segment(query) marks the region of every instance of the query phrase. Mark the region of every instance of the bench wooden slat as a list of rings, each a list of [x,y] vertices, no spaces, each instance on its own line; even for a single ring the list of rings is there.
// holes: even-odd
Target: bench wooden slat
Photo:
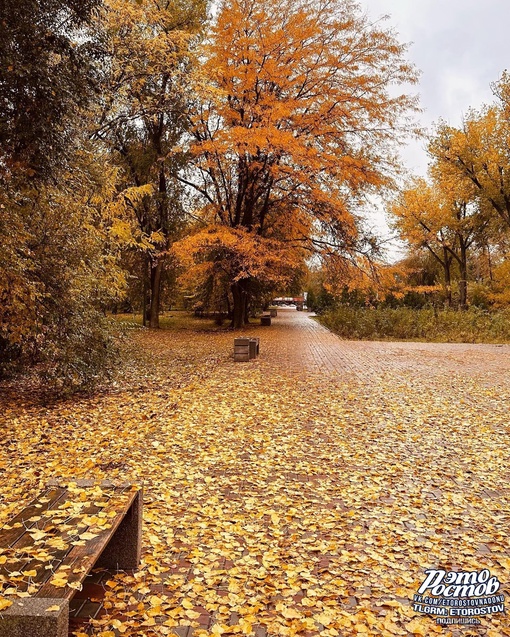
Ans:
[[[65,570],[69,574],[68,581],[82,583],[120,525],[129,509],[133,504],[138,492],[134,491],[130,491],[126,502],[122,504],[122,508],[118,509],[118,513],[114,518],[110,518],[111,527],[100,532],[95,538],[86,541],[85,546],[72,546],[69,552],[66,554],[59,567],[66,566],[72,567]],[[50,578],[37,592],[37,597],[64,598],[70,599],[75,594],[76,590],[66,586],[62,588],[53,586],[49,580],[54,578],[52,573]],[[80,568],[80,573],[73,573],[74,568]]]
[[[51,565],[51,569],[41,568],[41,561],[36,558],[32,559],[30,558],[13,566],[12,562],[8,563],[9,568],[0,568],[0,574],[8,575],[9,572],[15,570],[21,571],[25,570],[30,571],[34,569],[37,571],[37,575],[31,578],[32,583],[37,584],[43,583],[53,577],[53,573],[63,562],[66,556],[73,548],[71,544],[76,533],[78,524],[82,519],[82,515],[92,515],[101,511],[105,508],[93,504],[82,509],[79,516],[68,519],[66,523],[71,525],[74,528],[59,534],[58,527],[52,529],[51,518],[48,518],[47,523],[41,528],[51,536],[58,537],[69,545],[64,549],[55,549],[51,550],[52,559],[46,565]],[[17,550],[34,545],[34,541],[29,533],[35,531],[33,526],[11,547],[11,550]],[[30,583],[28,581],[18,582],[18,591],[26,591]],[[109,504],[113,496],[119,493],[107,493],[103,492],[102,498]],[[84,526],[79,529],[81,534],[91,527]],[[63,513],[56,508],[54,510],[56,515]],[[0,534],[0,543],[2,542],[2,538]]]
[[[11,527],[20,523],[21,527],[6,529],[0,529],[0,537],[1,547],[9,548],[19,540],[21,536],[25,534],[26,530],[36,525],[36,522],[29,522],[30,518],[34,517],[51,508],[60,500],[66,496],[68,490],[58,487],[49,489],[34,500],[21,512],[6,524]],[[49,498],[49,501],[43,503],[39,500]]]

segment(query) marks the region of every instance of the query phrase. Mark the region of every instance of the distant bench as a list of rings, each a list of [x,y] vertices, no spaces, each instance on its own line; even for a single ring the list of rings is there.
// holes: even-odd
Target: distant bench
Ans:
[[[248,361],[258,357],[260,350],[260,341],[259,337],[239,337],[234,339],[234,360],[238,362]]]
[[[78,480],[65,486],[55,481],[35,500],[0,530],[0,599],[12,601],[12,605],[0,612],[0,637],[68,637],[69,602],[94,566],[110,569],[136,569],[140,562],[143,497],[142,489],[128,484],[116,485],[108,481],[97,483],[91,480]],[[6,593],[11,587],[30,596],[20,598]]]

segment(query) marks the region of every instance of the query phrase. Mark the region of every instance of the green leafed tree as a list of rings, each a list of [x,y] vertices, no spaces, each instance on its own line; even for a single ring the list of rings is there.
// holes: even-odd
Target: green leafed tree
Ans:
[[[37,365],[65,390],[82,387],[99,378],[109,362],[113,343],[106,325],[105,310],[108,303],[122,293],[125,278],[118,266],[119,251],[124,239],[122,215],[126,212],[125,198],[118,193],[118,173],[98,146],[88,141],[88,126],[100,64],[97,14],[98,2],[90,0],[59,0],[16,2],[6,0],[0,7],[0,373],[13,367]],[[128,198],[133,202],[144,193],[128,193]]]

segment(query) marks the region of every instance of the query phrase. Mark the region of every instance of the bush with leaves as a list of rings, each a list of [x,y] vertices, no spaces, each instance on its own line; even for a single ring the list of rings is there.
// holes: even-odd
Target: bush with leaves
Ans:
[[[107,305],[121,296],[125,287],[125,277],[118,265],[122,236],[121,204],[116,205],[115,180],[117,174],[91,152],[82,151],[76,158],[72,170],[58,174],[57,185],[36,181],[13,185],[0,193],[0,205],[3,213],[0,225],[0,238],[3,248],[0,258],[0,370],[5,373],[14,367],[42,364],[42,371],[53,378],[59,388],[70,390],[87,386],[97,380],[115,350],[105,315]]]
[[[321,322],[343,338],[361,340],[409,340],[437,342],[497,343],[510,341],[510,311],[489,312],[473,308],[463,312],[451,310],[423,309],[418,310],[404,307],[396,308],[359,308],[342,305],[321,315]]]

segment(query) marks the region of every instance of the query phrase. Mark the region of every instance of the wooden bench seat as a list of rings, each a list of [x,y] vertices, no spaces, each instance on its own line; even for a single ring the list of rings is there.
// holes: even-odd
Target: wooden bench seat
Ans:
[[[68,637],[69,602],[94,566],[118,570],[134,569],[138,567],[141,550],[141,533],[143,498],[142,489],[129,484],[117,485],[107,481],[100,483],[82,480],[64,485],[54,482],[35,500],[0,530],[0,601],[13,603],[0,612],[0,637]]]

